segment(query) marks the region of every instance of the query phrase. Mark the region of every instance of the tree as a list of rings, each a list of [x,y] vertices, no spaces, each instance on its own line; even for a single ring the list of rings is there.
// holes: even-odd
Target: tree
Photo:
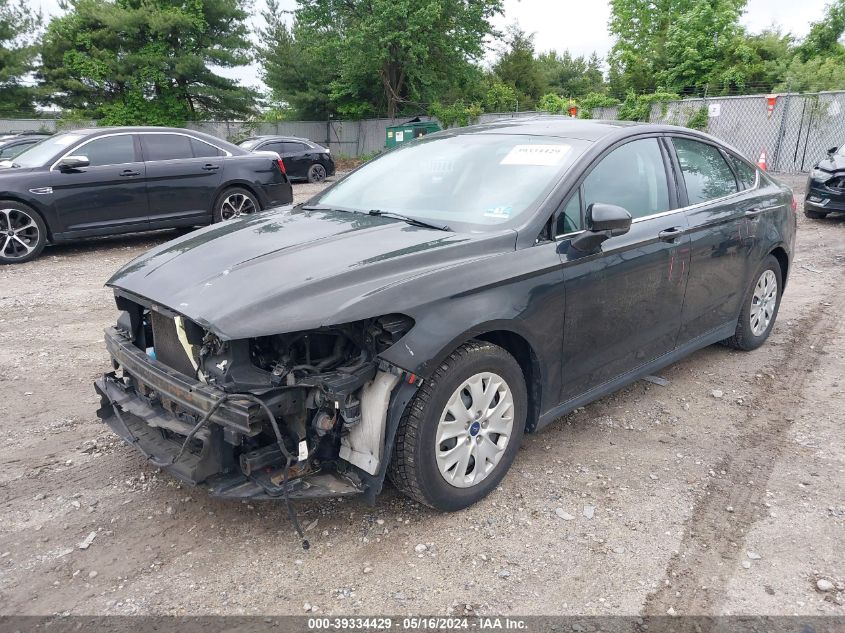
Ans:
[[[255,94],[235,81],[218,75],[211,67],[230,68],[246,64],[250,61],[245,0],[69,0],[68,13],[52,19],[45,34],[39,76],[51,103],[85,116],[99,118],[109,124],[183,124],[186,120],[243,116],[253,113]]]
[[[619,97],[631,90],[637,93],[652,92],[661,87],[695,93],[703,92],[712,85],[722,88],[744,82],[742,65],[747,62],[750,52],[743,44],[744,33],[738,22],[747,0],[611,0],[611,16],[608,29],[616,39],[609,58],[612,93]]]
[[[506,47],[494,65],[493,72],[499,80],[515,89],[519,96],[521,109],[530,109],[540,99],[545,89],[545,84],[539,63],[535,56],[533,34],[527,34],[516,25],[512,25],[508,30],[506,42]]]
[[[826,7],[825,17],[821,20],[812,24],[808,35],[798,48],[797,52],[801,61],[805,62],[818,57],[845,57],[845,47],[839,41],[845,31],[845,0],[836,0]]]
[[[596,93],[605,91],[606,87],[601,66],[602,61],[595,52],[588,58],[583,56],[573,57],[568,50],[560,54],[553,50],[538,56],[538,62],[547,88],[552,90],[561,95],[571,97],[578,97],[592,92]]]
[[[495,33],[490,19],[502,11],[502,0],[298,0],[290,47],[302,55],[307,64],[322,66],[317,77],[303,82],[286,74],[267,62],[268,54],[263,56],[266,80],[280,96],[302,94],[321,90],[317,85],[330,74],[328,101],[326,108],[348,118],[383,114],[393,117],[404,111],[421,111],[447,93],[458,94],[456,87],[464,81],[474,81],[479,76],[475,64],[483,55],[485,38]]]
[[[34,108],[34,89],[23,83],[24,79],[34,68],[37,51],[35,34],[40,26],[41,21],[40,14],[35,13],[22,1],[0,0],[0,112],[6,115],[32,112]]]

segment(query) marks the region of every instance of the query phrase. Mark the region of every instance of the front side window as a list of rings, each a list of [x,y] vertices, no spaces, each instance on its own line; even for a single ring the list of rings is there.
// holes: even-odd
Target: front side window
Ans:
[[[144,154],[146,161],[157,161],[183,159],[188,159],[193,158],[193,150],[191,144],[191,138],[183,135],[175,134],[144,134],[141,137]]]
[[[612,151],[596,166],[583,183],[583,191],[585,208],[594,203],[610,204],[622,207],[628,211],[634,219],[641,218],[667,211],[670,207],[666,172],[662,155],[657,138],[650,138],[632,141]]]
[[[554,137],[493,133],[473,133],[450,136],[427,136],[403,145],[369,162],[314,200],[318,205],[365,213],[370,210],[392,211],[418,219],[428,220],[472,231],[511,224],[538,208],[576,158],[591,144],[587,141]]]
[[[134,139],[132,135],[122,134],[123,135],[110,136],[98,138],[73,151],[72,155],[84,156],[88,158],[91,167],[131,163],[136,161]]]
[[[716,147],[701,142],[688,139],[674,138],[673,142],[686,186],[689,206],[723,197],[738,192],[737,184],[733,173],[720,152]]]

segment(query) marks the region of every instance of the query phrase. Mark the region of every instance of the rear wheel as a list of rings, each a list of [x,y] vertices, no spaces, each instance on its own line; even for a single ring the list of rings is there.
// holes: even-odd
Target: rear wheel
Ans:
[[[241,216],[250,214],[260,210],[259,202],[252,193],[244,188],[235,187],[226,190],[220,194],[215,204],[213,214],[214,222],[219,222],[236,218]]]
[[[318,183],[323,181],[327,176],[327,172],[324,166],[320,163],[316,163],[311,165],[308,171],[307,176],[309,183]]]
[[[436,509],[446,511],[460,510],[480,500],[496,487],[506,473],[515,457],[523,436],[527,412],[527,392],[522,370],[514,358],[503,349],[489,343],[474,341],[462,345],[444,361],[431,378],[425,381],[401,418],[389,471],[390,480],[409,497]]]
[[[776,320],[782,293],[782,272],[778,260],[770,254],[763,263],[746,295],[735,333],[732,337],[723,341],[728,346],[745,351],[749,351],[760,347],[768,338]]]
[[[47,232],[45,224],[39,214],[29,207],[15,201],[0,201],[0,263],[23,263],[36,258],[43,251],[47,238]]]
[[[821,219],[827,216],[829,212],[822,212],[805,208],[804,213],[805,216],[811,219]]]

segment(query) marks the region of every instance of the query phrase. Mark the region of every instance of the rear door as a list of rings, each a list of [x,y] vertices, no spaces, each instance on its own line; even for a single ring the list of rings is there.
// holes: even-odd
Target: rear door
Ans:
[[[314,150],[304,143],[296,141],[287,141],[283,143],[283,151],[282,155],[285,166],[289,176],[296,178],[307,178],[308,169],[314,161],[313,154]]]
[[[658,137],[646,137],[625,142],[608,152],[591,170],[563,208],[557,222],[566,293],[566,307],[564,319],[563,382],[561,401],[565,402],[608,383],[673,350],[676,346],[688,273],[688,240],[684,213],[678,208],[675,181],[665,144]],[[570,248],[568,243],[583,227],[582,216],[593,203],[617,204],[629,211],[634,221],[628,234],[609,238],[597,253],[585,254]]]
[[[88,167],[62,171],[57,166],[61,159],[51,168],[51,180],[58,219],[63,227],[55,232],[72,232],[80,236],[147,229],[148,210],[144,164],[141,160],[136,136],[130,133],[119,133],[96,137],[82,142],[62,156],[85,156],[90,162]]]
[[[186,134],[161,132],[140,134],[141,146],[147,169],[147,189],[150,211],[150,224],[152,228],[209,222],[215,194],[222,178],[224,158],[228,152]]]
[[[717,146],[700,139],[676,136],[671,139],[676,164],[680,172],[679,186],[681,199],[690,228],[690,245],[691,251],[690,278],[684,307],[680,339],[685,342],[721,327],[728,327],[735,323],[745,291],[745,281],[749,278],[759,219],[757,197],[753,187],[744,191],[748,175],[742,175],[739,182],[724,153]]]

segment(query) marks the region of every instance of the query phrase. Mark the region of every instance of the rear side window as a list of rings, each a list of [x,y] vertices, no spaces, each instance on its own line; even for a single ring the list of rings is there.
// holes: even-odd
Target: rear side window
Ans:
[[[736,180],[730,168],[717,148],[711,145],[687,139],[675,138],[673,142],[678,157],[687,191],[689,206],[726,196],[738,191]]]
[[[261,147],[259,151],[272,151],[277,153],[281,155],[286,153],[285,148],[285,144],[280,142],[271,142],[273,143],[268,143]]]
[[[296,153],[304,151],[309,148],[303,144],[296,142],[284,142],[283,145],[285,153]]]
[[[129,163],[136,162],[134,138],[128,134],[103,137],[96,139],[73,151],[72,155],[79,155],[87,157],[91,167]]]
[[[733,166],[739,181],[741,190],[745,190],[753,188],[756,182],[756,170],[743,161],[728,153],[729,159]]]
[[[668,184],[662,155],[657,139],[649,138],[630,142],[614,150],[603,159],[584,180],[583,189],[585,208],[594,203],[602,203],[620,206],[626,209],[634,219],[646,217],[669,210]]]
[[[146,161],[156,161],[182,159],[188,159],[193,158],[193,151],[190,138],[186,136],[175,134],[146,134],[141,136],[142,144]]]
[[[223,152],[217,148],[209,144],[191,137],[190,142],[193,152],[193,156],[198,158],[201,157],[211,157],[222,156]]]

